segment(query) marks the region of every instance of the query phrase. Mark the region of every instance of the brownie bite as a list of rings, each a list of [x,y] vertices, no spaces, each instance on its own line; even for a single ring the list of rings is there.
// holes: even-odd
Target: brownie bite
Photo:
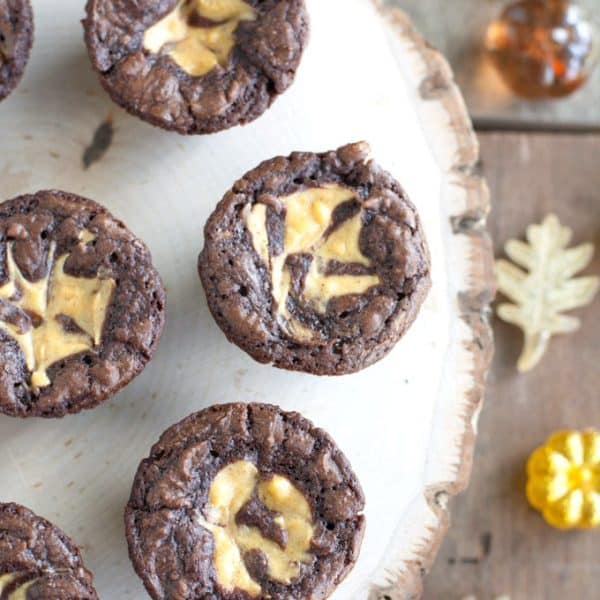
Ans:
[[[103,85],[115,102],[133,114],[155,125],[184,134],[207,134],[250,122],[260,116],[293,82],[308,36],[308,16],[303,0],[140,0],[136,2],[119,0],[88,0],[84,26],[89,55]]]
[[[92,201],[61,191],[44,191],[22,196],[0,204],[0,412],[17,417],[56,417],[93,407],[114,394],[141,372],[152,356],[164,325],[165,292],[147,247],[103,207]]]
[[[24,507],[14,503],[4,504],[0,503],[0,600],[97,600],[98,596],[93,587],[93,576],[84,566],[80,551],[70,538],[57,527]]]
[[[218,205],[205,227],[205,246],[199,258],[199,271],[211,312],[226,336],[259,362],[320,375],[338,375],[356,372],[386,355],[414,321],[430,286],[430,262],[425,237],[415,208],[397,181],[368,158],[369,145],[359,142],[325,154],[299,153],[266,161],[239,180]]]
[[[272,405],[239,403],[215,406],[194,414],[167,430],[139,467],[126,511],[126,529],[130,555],[136,570],[154,600],[193,600],[198,598],[235,600],[260,599],[284,600],[328,597],[350,570],[357,559],[365,526],[363,493],[348,461],[328,435],[297,413],[287,413]]]
[[[0,0],[0,101],[8,96],[14,89],[21,79],[28,61],[33,39],[33,19],[32,8],[29,0]]]

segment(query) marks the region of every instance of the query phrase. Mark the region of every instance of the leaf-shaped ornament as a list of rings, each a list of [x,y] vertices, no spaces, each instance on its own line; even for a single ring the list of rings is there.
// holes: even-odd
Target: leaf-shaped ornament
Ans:
[[[513,263],[501,259],[495,263],[499,290],[514,303],[501,303],[496,311],[500,318],[521,328],[525,335],[524,347],[517,365],[520,372],[529,371],[538,364],[546,350],[550,339],[553,335],[573,332],[581,326],[579,319],[561,313],[589,304],[600,287],[600,279],[594,276],[574,278],[574,275],[589,265],[594,254],[594,246],[589,243],[568,249],[573,230],[562,225],[556,215],[548,215],[541,224],[530,225],[527,230],[527,242],[510,239],[505,246],[506,253]]]

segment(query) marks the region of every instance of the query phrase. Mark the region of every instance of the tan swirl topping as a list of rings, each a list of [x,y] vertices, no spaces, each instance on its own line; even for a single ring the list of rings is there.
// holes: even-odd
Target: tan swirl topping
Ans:
[[[16,588],[7,595],[6,600],[27,600],[27,590],[34,584],[36,580],[28,580],[21,584],[16,586]],[[0,597],[4,598],[3,593],[22,573],[8,573],[6,574],[0,575]]]
[[[145,49],[155,54],[163,52],[169,55],[184,71],[193,76],[202,76],[218,65],[226,66],[230,54],[235,44],[235,32],[240,22],[253,20],[257,17],[254,8],[241,0],[181,0],[175,9],[147,30],[144,34],[143,43]]]
[[[310,562],[309,550],[314,531],[310,506],[300,491],[285,477],[278,475],[260,481],[258,469],[251,463],[243,460],[231,464],[221,470],[212,482],[209,492],[209,501],[205,513],[206,519],[201,518],[201,524],[214,535],[214,564],[219,584],[227,591],[241,590],[256,598],[261,592],[261,586],[250,576],[243,559],[244,553],[254,550],[260,550],[267,558],[269,578],[287,585],[300,574],[300,564]],[[284,547],[262,535],[258,528],[236,523],[236,516],[245,504],[252,499],[256,491],[259,500],[275,515],[274,521],[287,535],[287,542]]]
[[[0,594],[9,586],[16,577],[16,573],[8,573],[0,575]]]
[[[18,343],[24,355],[27,368],[32,372],[31,383],[34,388],[42,388],[50,384],[46,369],[59,360],[92,348],[100,344],[106,314],[115,286],[114,279],[72,277],[64,272],[64,265],[69,255],[64,255],[55,259],[55,244],[51,245],[46,277],[32,283],[26,279],[14,260],[12,242],[7,246],[7,258],[8,282],[0,287],[0,297],[33,318],[29,328],[25,330],[9,322],[0,321],[0,328]],[[93,234],[84,230],[80,236],[81,243],[85,243],[94,240]],[[77,328],[65,329],[64,318],[73,321]]]
[[[280,199],[286,207],[283,252],[277,256],[269,256],[269,241],[266,220],[266,205],[256,203],[246,218],[246,225],[251,234],[255,250],[270,267],[272,291],[280,320],[296,338],[310,338],[313,334],[290,315],[286,305],[291,286],[291,275],[286,263],[288,257],[294,254],[310,254],[314,258],[304,280],[302,295],[318,312],[325,313],[329,300],[335,297],[352,294],[361,294],[381,282],[377,275],[326,275],[328,265],[333,261],[344,264],[358,264],[369,268],[371,261],[360,250],[360,235],[362,228],[363,210],[344,222],[328,235],[333,213],[338,206],[355,198],[355,193],[350,189],[336,185],[327,185],[322,187],[306,189]]]

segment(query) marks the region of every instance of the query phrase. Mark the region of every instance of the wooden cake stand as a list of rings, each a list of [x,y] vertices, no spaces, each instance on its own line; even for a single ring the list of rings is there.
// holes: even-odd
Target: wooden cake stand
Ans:
[[[123,512],[137,465],[163,430],[188,414],[214,403],[243,400],[270,402],[298,411],[329,431],[352,462],[367,495],[367,529],[359,561],[333,598],[407,599],[420,595],[422,577],[431,564],[448,524],[447,500],[466,486],[470,471],[477,421],[493,345],[486,314],[494,291],[492,250],[484,227],[489,205],[487,187],[477,172],[478,146],[462,99],[446,61],[421,38],[402,13],[376,5],[370,0],[306,0],[312,21],[311,39],[293,87],[262,117],[250,125],[207,137],[185,138],[156,129],[118,110],[103,92],[89,64],[82,38],[82,0],[34,0],[36,39],[24,80],[16,92],[0,105],[0,188],[2,200],[39,189],[60,188],[95,199],[106,206],[148,244],[168,289],[167,326],[154,360],[141,375],[115,398],[95,410],[56,421],[0,419],[0,501],[18,501],[60,526],[81,545],[101,598],[140,599],[147,597],[129,562],[123,528]],[[226,340],[211,318],[195,271],[204,223],[218,201],[236,179],[264,159],[298,150],[325,151],[360,139],[370,142],[375,160],[399,179],[420,212],[432,254],[433,287],[414,326],[386,359],[356,375],[338,378],[319,378],[258,365]]]

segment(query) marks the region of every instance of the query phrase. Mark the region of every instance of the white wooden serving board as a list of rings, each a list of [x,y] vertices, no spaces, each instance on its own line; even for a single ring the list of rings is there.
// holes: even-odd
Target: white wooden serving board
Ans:
[[[91,72],[82,38],[83,0],[34,0],[36,39],[27,73],[19,89],[0,106],[0,197],[4,199],[40,189],[57,188],[88,196],[106,205],[149,245],[168,292],[167,326],[155,358],[142,375],[115,398],[93,411],[55,421],[0,419],[0,500],[20,502],[59,525],[81,545],[88,566],[94,571],[100,597],[110,599],[145,598],[145,593],[128,560],[122,515],[136,467],[163,430],[186,415],[214,403],[241,401],[271,402],[300,412],[330,432],[353,463],[367,495],[367,532],[357,566],[334,595],[334,599],[418,597],[422,573],[428,568],[447,525],[446,498],[467,484],[474,432],[491,345],[484,312],[492,292],[491,253],[483,230],[487,208],[486,186],[473,172],[478,150],[464,107],[444,60],[423,42],[400,13],[387,11],[366,0],[307,0],[313,33],[294,86],[261,118],[251,125],[208,137],[184,138],[151,127],[115,108]],[[357,375],[328,379],[281,371],[255,363],[226,340],[210,316],[196,272],[196,257],[202,246],[202,226],[218,200],[237,178],[264,159],[298,150],[324,151],[359,139],[370,141],[375,158],[401,181],[420,211],[432,253],[434,286],[415,325],[387,359]],[[102,158],[85,170],[81,158],[97,127],[109,118],[114,123],[114,141]]]

